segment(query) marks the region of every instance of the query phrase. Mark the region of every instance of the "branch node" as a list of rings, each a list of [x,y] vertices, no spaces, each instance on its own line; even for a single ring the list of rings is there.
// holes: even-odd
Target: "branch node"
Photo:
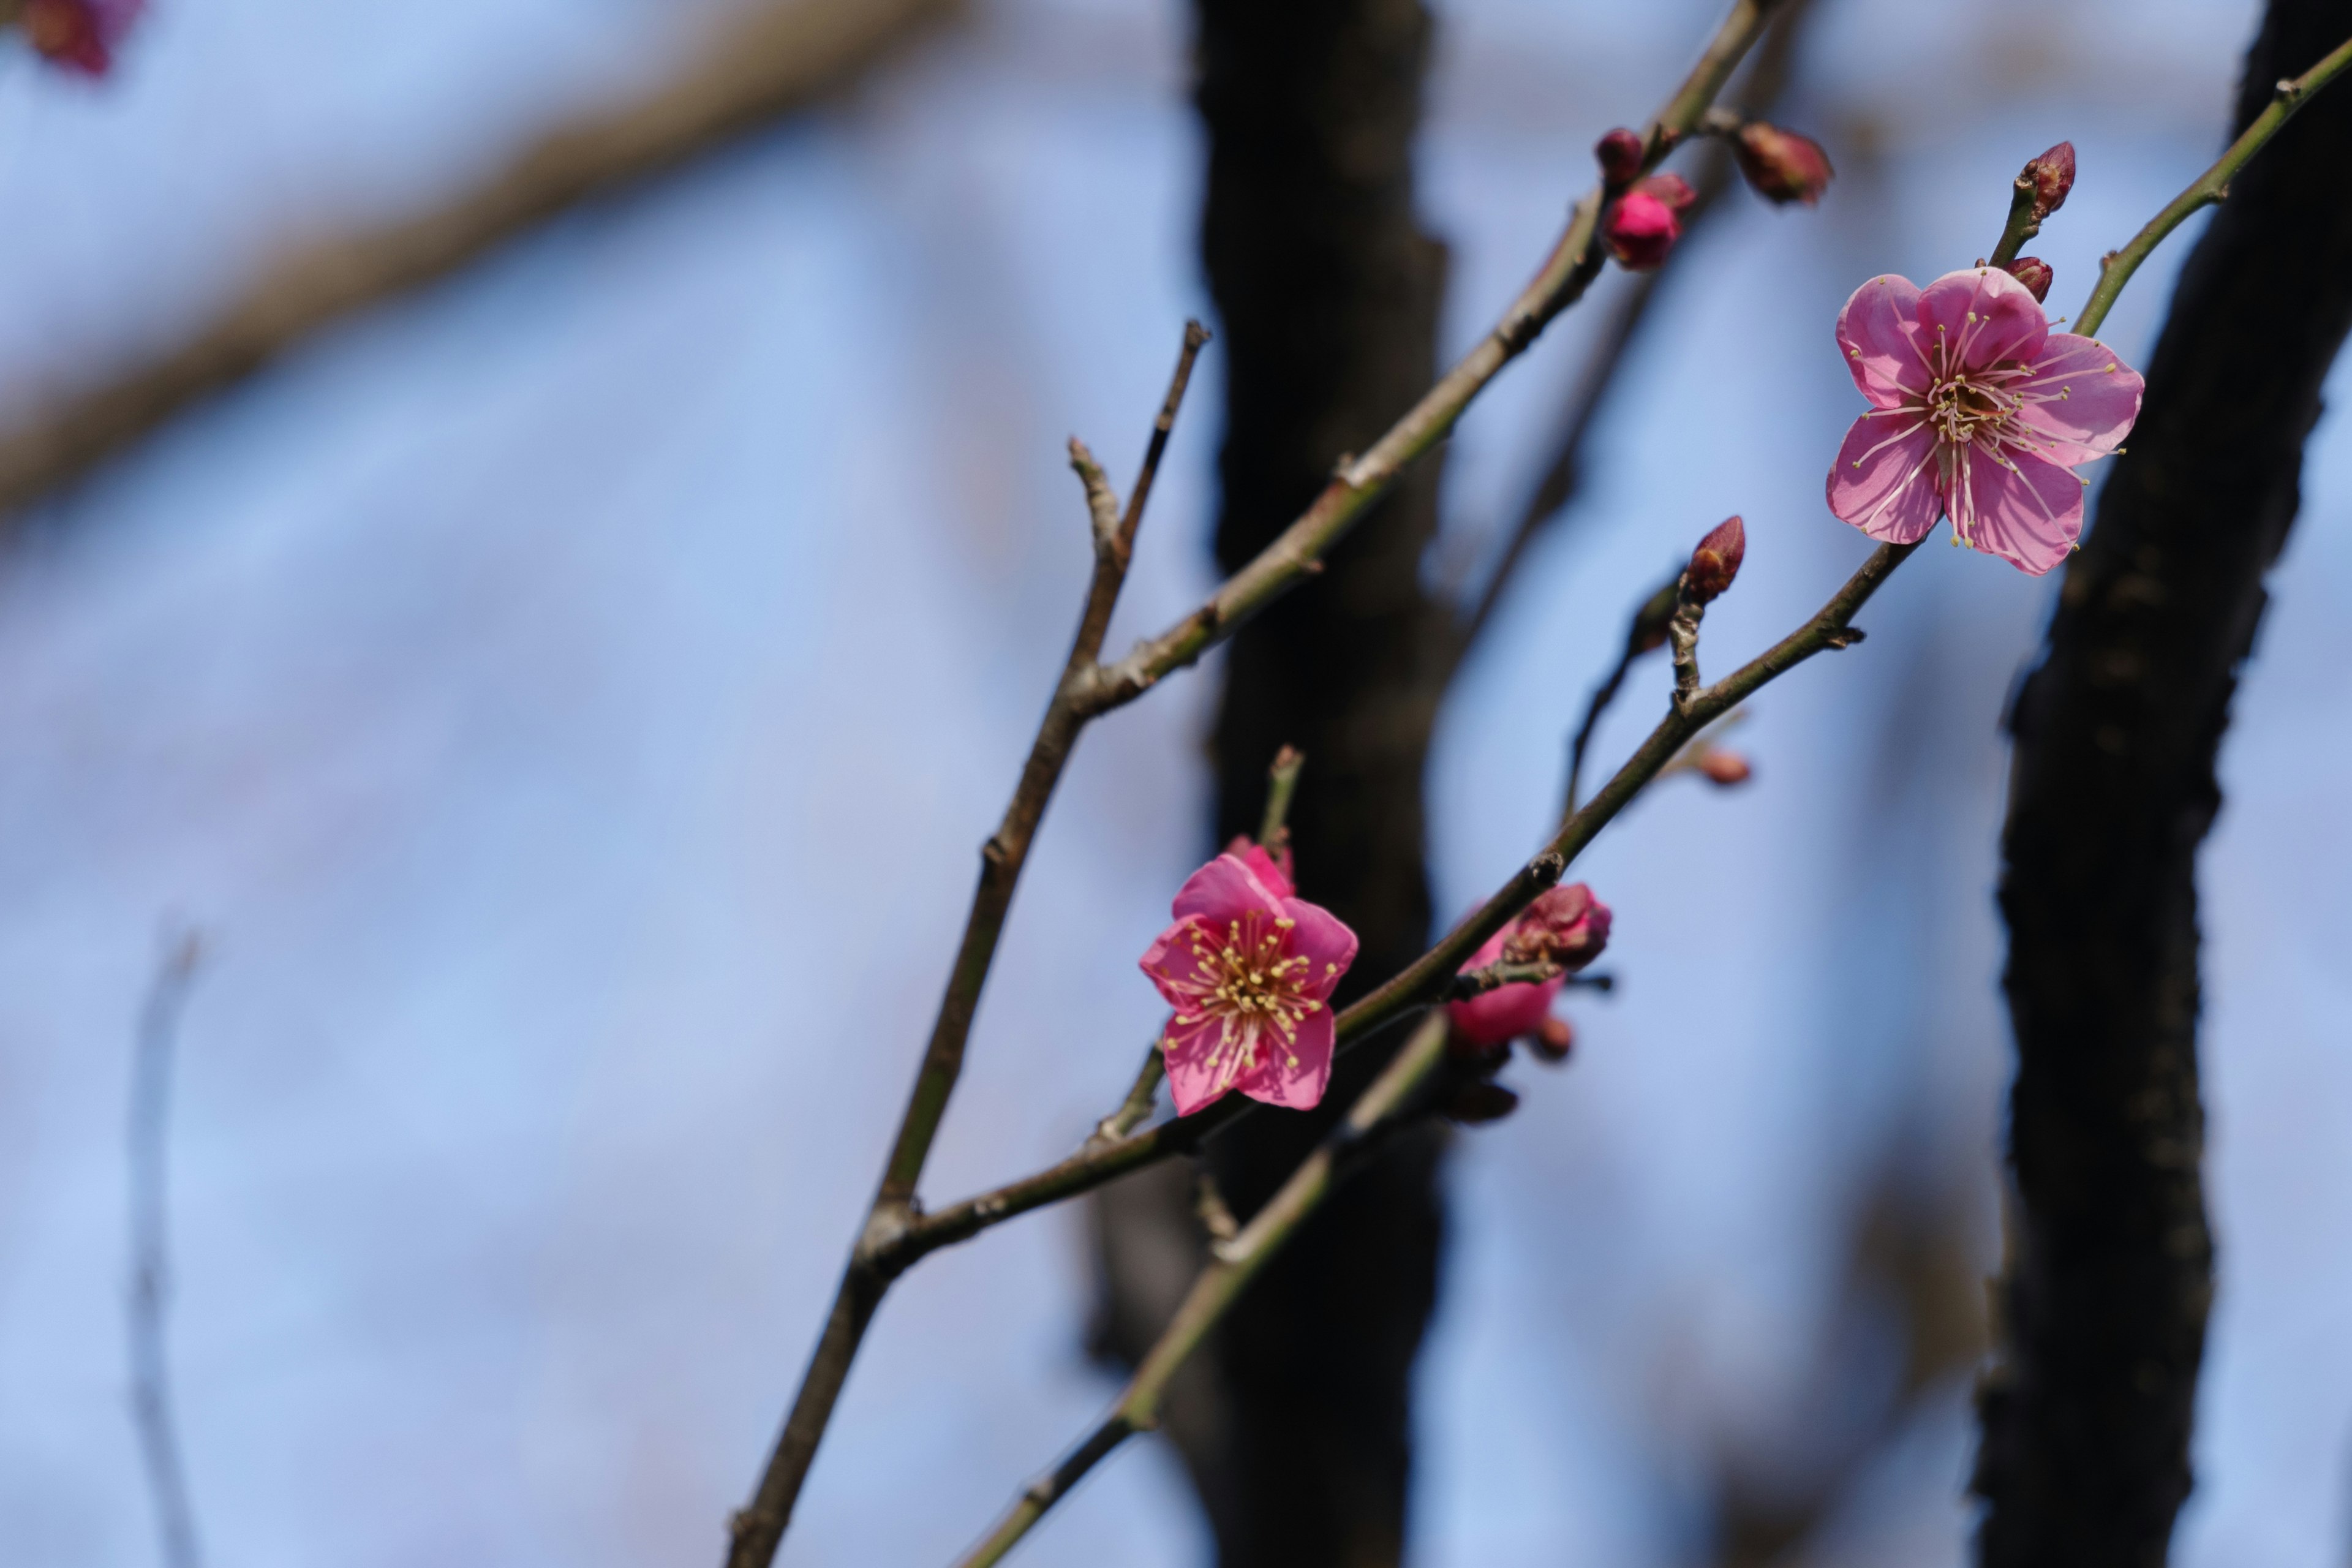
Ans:
[[[1864,641],[1867,634],[1861,628],[1848,626],[1839,628],[1828,634],[1824,638],[1824,646],[1831,649],[1842,651]]]

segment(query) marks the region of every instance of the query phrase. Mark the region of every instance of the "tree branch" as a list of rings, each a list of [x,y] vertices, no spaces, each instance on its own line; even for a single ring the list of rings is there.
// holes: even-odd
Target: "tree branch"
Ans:
[[[15,510],[133,445],[185,409],[258,372],[326,326],[449,275],[564,210],[653,178],[824,97],[961,7],[962,0],[766,0],[724,30],[674,81],[618,110],[599,110],[551,132],[509,163],[438,210],[298,248],[267,268],[252,287],[187,340],[0,433],[0,514]]]
[[[127,1300],[127,1338],[131,1373],[131,1407],[158,1532],[160,1555],[165,1568],[198,1568],[203,1559],[173,1410],[165,1326],[171,1287],[168,1215],[168,1131],[171,1074],[179,1023],[201,959],[202,941],[193,930],[166,934],[163,956],[139,1017],[127,1135],[130,1184],[131,1287]]]

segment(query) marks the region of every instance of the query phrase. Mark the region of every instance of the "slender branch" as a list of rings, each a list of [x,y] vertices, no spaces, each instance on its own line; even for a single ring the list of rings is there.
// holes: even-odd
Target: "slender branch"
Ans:
[[[2195,212],[2227,199],[2229,183],[2310,98],[2352,65],[2352,39],[2348,39],[2300,76],[2278,82],[2270,103],[2239,135],[2225,153],[2121,248],[2103,258],[2100,280],[2073,325],[2076,333],[2094,336],[2132,274],[2169,234]]]
[[[1560,964],[1542,961],[1520,963],[1499,961],[1478,969],[1458,973],[1450,984],[1444,994],[1447,1002],[1467,1001],[1512,984],[1541,984],[1561,976]]]
[[[566,210],[647,181],[822,99],[962,7],[962,0],[769,0],[729,25],[673,79],[619,107],[601,107],[550,132],[438,210],[299,247],[267,267],[247,289],[186,340],[125,368],[106,384],[73,390],[0,433],[0,511],[19,508],[116,455],[195,404],[251,376],[335,322],[443,279]]]
[[[1575,811],[1585,755],[1601,718],[1614,700],[1634,661],[1664,645],[1666,627],[1677,605],[1681,575],[1679,568],[1637,607],[1629,624],[1625,643],[1616,664],[1590,699],[1585,715],[1572,741],[1561,817],[1563,821]]]
[[[1295,747],[1282,746],[1269,770],[1269,784],[1265,809],[1256,841],[1271,854],[1278,855],[1287,837],[1286,820],[1306,758]]]
[[[1698,635],[1705,605],[1688,591],[1686,578],[1678,587],[1675,611],[1668,625],[1668,640],[1671,647],[1675,675],[1674,695],[1677,707],[1686,703],[1697,694],[1701,682],[1697,661]]]
[[[1072,460],[1087,486],[1097,541],[1095,568],[1068,660],[1003,818],[982,850],[982,868],[958,953],[889,1159],[820,1339],[751,1502],[730,1520],[730,1568],[764,1568],[772,1562],[858,1345],[895,1270],[877,1262],[899,1243],[917,1216],[915,1189],[961,1069],[973,1016],[1028,850],[1086,717],[1079,696],[1090,679],[1132,554],[1133,536],[1205,332],[1196,321],[1187,323],[1181,349],[1127,510],[1110,538],[1103,538],[1108,485],[1081,444],[1072,442]]]
[[[1087,696],[1089,717],[1132,700],[1172,671],[1189,666],[1319,566],[1325,555],[1412,462],[1445,437],[1468,406],[1502,369],[1528,348],[1556,316],[1580,299],[1606,260],[1596,233],[1604,191],[1597,184],[1573,207],[1570,223],[1538,271],[1492,330],[1362,456],[1343,458],[1328,485],[1299,518],[1191,614],[1099,672]],[[1651,126],[1643,167],[1652,167],[1697,127],[1706,108],[1782,0],[1736,0],[1698,63]]]
[[[1400,1111],[1444,1061],[1448,1029],[1443,1014],[1429,1018],[1325,1140],[1237,1236],[1215,1247],[1215,1260],[1200,1276],[1108,1417],[1066,1459],[1032,1483],[988,1538],[960,1562],[960,1568],[991,1568],[1097,1463],[1132,1435],[1154,1426],[1168,1383],[1256,1275],[1362,1157],[1371,1132]]]
[[[1085,1145],[1086,1152],[1097,1151],[1123,1140],[1150,1117],[1157,1103],[1158,1090],[1165,1076],[1165,1060],[1160,1039],[1156,1037],[1147,1050],[1131,1086],[1118,1109],[1100,1122]]]
[[[130,1171],[131,1287],[126,1309],[133,1415],[165,1568],[199,1568],[202,1560],[171,1395],[164,1322],[171,1291],[168,1222],[168,1128],[171,1074],[179,1023],[201,959],[201,941],[192,930],[167,936],[163,955],[139,1017],[127,1137]]]

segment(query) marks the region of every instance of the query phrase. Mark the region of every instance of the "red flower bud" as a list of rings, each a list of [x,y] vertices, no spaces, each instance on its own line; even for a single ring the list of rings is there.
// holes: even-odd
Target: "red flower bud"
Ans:
[[[1744,559],[1745,545],[1744,524],[1740,516],[1735,514],[1705,536],[1694,552],[1682,583],[1695,603],[1704,605],[1721,595],[1732,584]]]
[[[111,68],[113,49],[142,7],[143,0],[25,0],[20,21],[30,46],[54,64],[92,77],[102,76]]]
[[[1822,146],[1810,139],[1761,121],[1749,121],[1742,125],[1734,141],[1735,155],[1743,175],[1758,193],[1777,205],[1799,202],[1808,205],[1816,204],[1835,174]]]
[[[1748,782],[1752,777],[1752,767],[1746,758],[1739,753],[1718,750],[1710,750],[1697,762],[1697,771],[1711,783],[1721,787],[1735,786]]]
[[[1580,882],[1549,889],[1531,903],[1508,929],[1500,952],[1504,958],[1512,963],[1551,962],[1570,971],[1583,969],[1604,952],[1613,920],[1611,909],[1593,896],[1588,885]]]
[[[2038,302],[2045,301],[2053,279],[2053,268],[2037,257],[2019,257],[2007,265],[2005,269],[2025,286]]]
[[[1610,207],[1603,223],[1603,239],[1612,256],[1629,270],[1648,270],[1662,265],[1683,231],[1678,214],[1695,199],[1695,192],[1678,175],[1665,174],[1641,181]]]
[[[1643,138],[1631,129],[1621,127],[1608,132],[1595,145],[1594,153],[1605,184],[1612,188],[1622,188],[1640,175],[1644,151]]]
[[[1489,1080],[1477,1080],[1461,1086],[1447,1103],[1444,1113],[1451,1119],[1465,1125],[1476,1125],[1498,1121],[1511,1114],[1518,1106],[1519,1097],[1510,1089]]]
[[[2058,210],[2066,199],[2075,180],[2076,166],[2075,153],[2071,142],[2062,142],[2026,164],[2020,176],[2020,183],[2031,183],[2033,194],[2033,214],[2036,223]]]
[[[1566,1060],[1573,1049],[1574,1033],[1569,1021],[1554,1016],[1547,1016],[1530,1041],[1536,1055],[1544,1061],[1556,1064]]]

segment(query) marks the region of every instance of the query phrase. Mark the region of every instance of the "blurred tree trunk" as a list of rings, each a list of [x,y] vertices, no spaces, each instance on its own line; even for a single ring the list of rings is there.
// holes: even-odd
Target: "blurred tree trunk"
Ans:
[[[1412,163],[1432,25],[1421,0],[1198,0],[1198,100],[1210,146],[1202,253],[1223,329],[1227,408],[1217,554],[1226,571],[1244,564],[1312,500],[1342,454],[1366,447],[1432,383],[1445,252],[1416,222]],[[1425,1129],[1354,1179],[1256,1286],[1171,1394],[1167,1426],[1202,1494],[1225,1568],[1380,1568],[1401,1554],[1410,1460],[1409,1375],[1435,1294],[1441,1218],[1434,1181],[1443,1134]],[[1437,461],[1421,464],[1330,558],[1327,573],[1245,627],[1233,642],[1215,737],[1218,843],[1257,826],[1270,759],[1286,742],[1307,754],[1291,819],[1301,892],[1345,918],[1363,944],[1340,1004],[1416,957],[1429,938],[1431,906],[1423,863],[1423,773],[1450,626],[1421,585],[1421,559],[1436,526]],[[1105,1268],[1101,1347],[1130,1361],[1149,1344],[1202,1256],[1187,1173],[1168,1171],[1113,1189],[1097,1211]],[[1246,1220],[1309,1148],[1330,1117],[1277,1114],[1216,1142],[1208,1161],[1234,1209]],[[1342,1107],[1375,1069],[1376,1047],[1344,1064],[1326,1106]]]
[[[1986,1568],[2145,1568],[2164,1563],[2175,1516],[2189,1489],[2189,1441],[2212,1279],[2212,1250],[2200,1184],[2202,1131],[2195,1040],[2200,998],[2195,857],[2221,802],[2214,768],[2234,686],[2266,603],[2263,581],[2295,516],[2303,443],[2319,416],[2321,386],[2352,316],[2352,91],[2316,99],[2243,174],[2189,260],[2150,365],[2144,414],[2100,495],[2097,525],[2069,565],[2044,658],[2019,695],[2001,905],[2011,932],[2006,985],[2020,1056],[2010,1132],[2016,1193],[2004,1299],[2005,1355],[1980,1394],[1983,1436],[1975,1488],[1989,1502],[1979,1543]],[[2236,107],[2241,128],[2267,102],[2275,80],[2301,72],[2352,32],[2352,0],[2272,0]]]

